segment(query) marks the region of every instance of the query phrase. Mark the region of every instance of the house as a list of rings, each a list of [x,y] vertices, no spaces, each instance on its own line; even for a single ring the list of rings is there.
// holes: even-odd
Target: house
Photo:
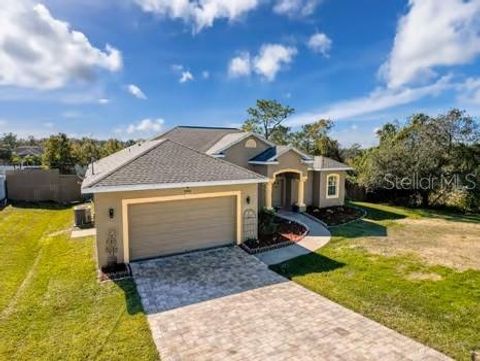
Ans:
[[[127,263],[131,261],[242,242],[257,235],[257,213],[260,208],[290,208],[294,203],[303,211],[307,205],[326,207],[344,204],[345,188],[345,173],[351,168],[337,161],[324,157],[313,157],[289,146],[276,145],[258,135],[237,129],[224,128],[178,126],[151,140],[137,144],[100,160],[90,165],[82,185],[82,193],[94,195],[95,213],[97,232],[97,256],[99,266],[104,266],[114,260]]]
[[[43,148],[40,146],[17,146],[13,152],[13,154],[14,154],[21,158],[25,158],[30,156],[34,157],[38,157],[42,156],[43,152]]]

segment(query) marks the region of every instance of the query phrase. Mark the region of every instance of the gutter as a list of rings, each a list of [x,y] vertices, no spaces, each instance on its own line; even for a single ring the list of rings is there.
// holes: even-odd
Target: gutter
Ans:
[[[87,187],[81,189],[81,194],[88,194],[133,191],[154,190],[170,189],[179,188],[192,188],[197,187],[222,186],[248,184],[254,184],[267,183],[269,179],[265,178],[259,179],[246,179],[242,180],[220,181],[193,182],[173,183],[147,184],[131,185],[109,186]]]

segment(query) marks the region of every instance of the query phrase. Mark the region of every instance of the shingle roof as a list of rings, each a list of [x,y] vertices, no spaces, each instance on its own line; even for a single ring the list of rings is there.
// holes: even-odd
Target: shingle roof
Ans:
[[[169,139],[173,141],[186,146],[202,152],[205,152],[224,137],[229,134],[238,133],[245,133],[239,129],[234,128],[206,127],[184,126],[178,126],[156,137],[155,139]]]
[[[129,147],[103,158],[95,162],[88,167],[82,186],[83,187],[88,187],[92,185],[128,162],[133,160],[153,147],[165,141],[162,139],[160,140],[149,141],[141,143],[137,143]]]
[[[267,148],[266,150],[257,155],[251,159],[250,160],[250,161],[261,162],[266,162],[277,154],[277,146],[275,146],[273,147]]]
[[[188,183],[235,181],[244,182],[251,181],[252,183],[266,181],[265,177],[236,165],[210,156],[167,139],[153,141],[154,144],[141,153],[124,162],[121,166],[108,173],[103,177],[92,182],[87,178],[82,186],[90,191],[107,187],[137,186],[152,185],[161,185]]]
[[[235,133],[230,133],[225,135],[206,151],[207,154],[216,154],[220,151],[232,144],[236,143],[237,142],[243,138],[247,137],[250,133],[246,132],[239,132]]]
[[[308,155],[301,152],[295,148],[290,146],[277,145],[267,149],[263,152],[250,159],[250,161],[259,162],[264,162],[277,160],[278,157],[287,152],[291,150],[297,153],[305,160],[311,160],[312,158]]]
[[[315,156],[313,166],[312,165],[313,170],[327,170],[331,169],[340,170],[349,170],[353,169],[349,166],[345,164],[324,156]]]
[[[44,149],[40,146],[18,146],[14,151],[15,154],[21,157],[42,155]]]

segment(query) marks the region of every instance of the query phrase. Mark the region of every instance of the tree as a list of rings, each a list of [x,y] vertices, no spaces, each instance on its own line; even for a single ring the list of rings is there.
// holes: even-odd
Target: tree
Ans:
[[[119,140],[111,138],[113,139],[108,139],[102,147],[100,152],[102,157],[105,157],[123,149],[124,147],[122,143]]]
[[[412,199],[420,199],[421,205],[427,207],[436,203],[443,194],[450,194],[458,188],[456,183],[448,181],[456,177],[462,180],[466,180],[469,174],[478,170],[473,153],[475,144],[479,139],[479,132],[478,123],[471,117],[456,109],[452,109],[448,113],[434,117],[423,114],[413,114],[404,126],[388,123],[377,133],[380,139],[379,146],[365,153],[357,162],[358,182],[368,188],[375,189],[390,189],[392,193],[401,191]],[[407,180],[402,185],[396,183],[392,189],[392,180]]]
[[[333,158],[341,161],[340,147],[337,141],[329,137],[328,132],[333,128],[333,122],[330,120],[322,119],[315,122],[308,124],[302,126],[300,130],[291,135],[292,143],[294,146],[311,155],[321,155]]]
[[[341,156],[342,160],[348,164],[352,164],[353,161],[361,156],[365,151],[360,144],[356,143],[355,143],[350,146],[351,147],[345,148],[344,147],[341,151]]]
[[[288,105],[284,106],[275,100],[267,100],[261,99],[256,101],[256,106],[248,108],[247,111],[249,118],[244,123],[242,129],[260,134],[266,139],[270,139],[272,135],[290,115],[294,113],[294,109]],[[282,131],[286,131],[284,127]]]
[[[281,145],[288,145],[291,141],[291,128],[280,125],[270,134],[270,141],[271,141],[276,144]]]
[[[100,159],[101,152],[99,147],[96,141],[90,138],[84,137],[79,142],[75,142],[73,146],[73,154],[76,161],[80,166],[85,166],[92,162],[92,161]]]
[[[71,142],[68,138],[66,134],[62,133],[57,134],[49,137],[45,142],[44,147],[44,152],[42,162],[44,166],[50,169],[59,169],[60,173],[70,173],[74,166],[74,159]]]
[[[14,134],[10,132],[3,135],[2,139],[1,137],[1,142],[3,145],[5,147],[11,151],[12,153],[18,144],[18,140],[17,135]]]
[[[18,144],[18,140],[16,135],[12,133],[4,133],[0,140],[0,158],[4,163],[8,163],[12,160],[12,156],[15,149]]]

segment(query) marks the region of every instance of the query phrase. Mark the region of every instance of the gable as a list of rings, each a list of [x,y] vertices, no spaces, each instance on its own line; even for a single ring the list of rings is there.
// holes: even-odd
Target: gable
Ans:
[[[223,152],[224,156],[224,160],[234,163],[243,167],[249,168],[249,160],[259,154],[263,152],[271,146],[261,139],[253,135],[251,135],[246,138],[233,145],[228,148]],[[254,141],[255,147],[252,146]]]
[[[277,157],[277,160],[282,167],[285,168],[301,168],[306,167],[303,157],[293,149],[289,149],[289,150]]]

